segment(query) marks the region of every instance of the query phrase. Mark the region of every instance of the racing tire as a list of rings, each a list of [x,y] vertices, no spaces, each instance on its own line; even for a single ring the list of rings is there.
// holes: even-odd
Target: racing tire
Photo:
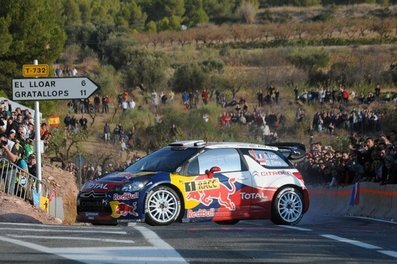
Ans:
[[[272,211],[271,220],[274,224],[281,225],[296,225],[301,219],[303,215],[304,205],[302,194],[300,191],[293,187],[283,187],[277,194],[273,201],[272,206]]]
[[[216,221],[214,222],[220,225],[234,225],[238,223],[240,221],[238,220],[227,220],[223,221]]]
[[[170,225],[178,218],[181,211],[181,204],[180,199],[178,195],[172,188],[165,186],[158,186],[149,192],[146,199],[145,208],[145,221],[150,225],[159,226]]]

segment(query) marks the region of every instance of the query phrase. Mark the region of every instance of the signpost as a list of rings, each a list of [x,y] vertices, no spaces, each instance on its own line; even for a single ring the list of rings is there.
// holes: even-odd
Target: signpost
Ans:
[[[32,64],[24,64],[22,68],[22,73],[23,77],[47,77],[49,74],[49,66],[46,64],[36,64],[38,65]]]
[[[38,60],[34,60],[32,64],[27,64],[23,65],[22,72],[23,77],[36,77],[36,78],[16,79],[12,79],[13,96],[13,100],[22,101],[35,101],[35,131],[36,135],[40,135],[40,127],[39,104],[39,100],[60,100],[81,99],[85,99],[92,95],[100,87],[87,77],[55,78],[38,78],[39,77],[47,77],[49,74],[49,66],[46,64],[38,64]],[[41,174],[41,155],[40,146],[41,140],[39,136],[36,136],[35,141],[36,161],[37,159],[36,174],[40,183],[42,179]],[[39,184],[37,193],[40,201],[41,191],[41,184]],[[21,179],[21,183],[26,183],[26,180]],[[37,200],[34,195],[35,204],[37,204]]]
[[[12,79],[13,95],[13,100],[21,101],[36,100],[34,101],[45,100],[60,100],[81,99],[85,99],[92,95],[99,87],[99,86],[87,77],[72,77],[68,78],[42,78],[20,79]]]

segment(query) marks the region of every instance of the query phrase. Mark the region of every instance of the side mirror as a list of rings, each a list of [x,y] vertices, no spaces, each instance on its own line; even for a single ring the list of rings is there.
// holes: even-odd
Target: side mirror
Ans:
[[[222,171],[221,170],[221,168],[217,166],[212,167],[210,170],[206,170],[205,173],[206,174],[208,178],[213,178],[213,174],[216,172]]]

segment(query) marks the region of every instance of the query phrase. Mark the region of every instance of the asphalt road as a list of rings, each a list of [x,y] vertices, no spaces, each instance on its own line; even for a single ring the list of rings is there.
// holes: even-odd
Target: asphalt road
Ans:
[[[383,263],[397,263],[397,224],[357,218],[323,216],[313,211],[304,217],[299,225],[292,227],[277,226],[268,221],[244,221],[232,226],[224,226],[213,223],[178,223],[165,227],[152,227],[142,223],[117,226],[97,226],[81,225],[65,226],[0,223],[0,263],[49,263],[54,264],[77,263],[88,263],[92,264],[107,263],[225,263]]]

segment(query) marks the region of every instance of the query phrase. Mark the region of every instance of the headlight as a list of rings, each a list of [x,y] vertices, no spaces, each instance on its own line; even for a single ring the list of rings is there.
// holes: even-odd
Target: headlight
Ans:
[[[138,191],[144,188],[148,181],[133,181],[133,182],[126,184],[125,185],[121,187],[121,191],[128,192],[133,192]]]

